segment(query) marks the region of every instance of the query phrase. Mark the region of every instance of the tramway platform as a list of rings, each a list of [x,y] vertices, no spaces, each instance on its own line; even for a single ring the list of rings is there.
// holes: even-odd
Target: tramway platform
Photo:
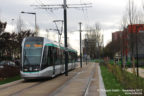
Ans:
[[[99,73],[99,64],[97,63],[88,63],[86,66],[86,63],[83,63],[83,66],[79,72],[68,81],[66,82],[56,90],[52,93],[51,92],[50,96],[107,96],[104,94],[102,95],[102,94],[99,90],[101,87],[102,89],[101,84],[100,82],[102,81],[99,81],[101,77],[98,75],[102,75],[100,74]]]

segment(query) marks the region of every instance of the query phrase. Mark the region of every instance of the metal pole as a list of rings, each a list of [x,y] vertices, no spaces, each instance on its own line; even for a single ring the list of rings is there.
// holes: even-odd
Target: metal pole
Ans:
[[[87,64],[87,58],[88,52],[87,54],[88,48],[87,49],[88,46],[88,42],[86,38],[86,66]]]
[[[35,27],[36,37],[38,35],[37,30],[37,23],[36,16],[36,12],[35,14]]]
[[[81,22],[79,23],[80,27],[80,66],[82,69],[82,58],[81,45],[81,33],[82,29],[81,31],[81,25],[82,23]]]
[[[119,42],[121,42],[121,68],[125,67],[123,65],[123,40],[124,38],[123,34],[124,36],[123,30],[121,34],[121,39],[123,39]]]
[[[48,38],[48,34],[49,30],[47,28],[46,30],[47,34],[47,38]]]
[[[136,63],[137,67],[137,76],[139,76],[139,71],[138,66],[139,68],[138,64],[139,66],[138,61],[138,36],[137,38],[138,33],[137,26],[136,28],[137,32],[136,33],[136,53],[137,57],[136,55],[137,59],[136,57],[137,61],[137,65]]]
[[[65,76],[68,76],[68,56],[67,43],[67,7],[66,0],[62,1],[64,2],[64,7],[63,5],[64,9],[64,35],[65,49],[66,49],[65,54]]]

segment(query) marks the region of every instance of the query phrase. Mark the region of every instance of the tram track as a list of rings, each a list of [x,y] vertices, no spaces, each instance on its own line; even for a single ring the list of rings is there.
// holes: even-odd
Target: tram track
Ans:
[[[41,84],[46,82],[47,81],[43,82],[39,82],[35,84],[25,88],[18,91],[7,96],[20,96],[20,94],[24,91],[37,86]]]
[[[22,83],[23,82],[25,81],[23,80],[19,80],[21,81],[15,81],[11,83],[4,85],[0,85],[0,91],[3,90],[7,89],[7,88],[15,86]]]
[[[1,88],[0,93],[1,93],[0,96],[22,96],[18,94],[21,94],[23,91],[28,90],[39,85],[41,85],[41,84],[46,82],[47,81],[49,80],[39,80],[37,83],[37,80],[35,81],[36,80],[32,81],[34,80],[27,81],[21,80],[21,81],[8,84],[4,85],[6,86],[1,86],[0,90]]]

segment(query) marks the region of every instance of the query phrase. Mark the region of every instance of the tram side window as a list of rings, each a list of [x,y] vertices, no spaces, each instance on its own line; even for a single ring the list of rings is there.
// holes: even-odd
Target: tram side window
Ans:
[[[55,65],[59,65],[60,63],[60,50],[58,48],[54,47],[54,55],[55,61]]]
[[[56,48],[56,57],[57,55],[56,65],[59,65],[60,63],[60,61],[59,50],[60,49]]]
[[[71,54],[72,53],[68,52],[68,56],[69,54],[68,58],[69,56],[68,63],[71,63]]]
[[[60,61],[60,64],[62,64],[62,51],[63,50],[59,49],[59,53],[60,51],[59,55],[60,59],[59,57]]]
[[[65,53],[64,52],[66,51],[62,50],[62,64],[65,64]]]
[[[74,61],[74,53],[72,51],[72,64]]]
[[[77,53],[75,53],[75,63],[77,60]]]
[[[54,47],[53,47],[52,52],[53,62],[55,66],[56,64],[57,56],[56,52],[56,48]]]
[[[69,55],[71,55],[69,51],[68,54],[68,64],[71,63],[71,56]]]
[[[63,66],[65,63],[65,53],[64,52],[66,51],[62,50],[60,51],[62,51],[61,55],[62,59],[61,57],[62,61]]]
[[[49,47],[45,46],[43,54],[42,65],[42,69],[46,68],[47,66],[48,68],[48,56],[47,58],[48,54],[48,48]]]
[[[58,54],[57,52],[58,56],[58,63],[59,65],[62,64],[61,59],[62,58],[61,55],[61,49],[59,49],[57,50]]]
[[[70,62],[70,52],[68,52],[68,65]]]
[[[73,53],[71,53],[72,59],[72,64],[73,62],[73,57],[74,59]]]
[[[75,53],[73,53],[73,62],[75,62]]]
[[[48,51],[48,57],[47,55],[48,59],[48,64],[49,66],[53,66],[54,62],[54,60],[52,50],[53,49],[50,45]]]
[[[70,58],[71,56],[70,60],[72,64],[72,52],[70,52]]]
[[[50,45],[49,49],[48,56],[49,61],[48,59],[49,66],[57,65],[57,49],[55,47],[51,47]]]
[[[72,64],[74,61],[74,53],[72,53]]]

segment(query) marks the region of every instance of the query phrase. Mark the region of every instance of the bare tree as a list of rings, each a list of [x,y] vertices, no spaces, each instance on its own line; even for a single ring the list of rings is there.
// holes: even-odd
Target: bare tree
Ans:
[[[137,43],[136,42],[136,38],[137,34],[134,32],[137,31],[137,29],[135,30],[133,27],[134,24],[139,24],[143,23],[143,16],[140,11],[140,10],[137,9],[135,5],[134,0],[129,0],[128,5],[126,11],[126,15],[123,16],[125,16],[122,21],[122,22],[121,26],[122,24],[123,33],[128,35],[129,37],[129,41],[128,39],[129,43],[128,41],[129,45],[130,55],[132,63],[133,69],[134,74],[135,72],[135,52],[136,51],[133,51],[137,49],[135,48]],[[128,31],[129,31],[128,33],[125,29],[127,25],[129,25],[128,28],[129,26]]]
[[[86,45],[88,48],[87,47],[87,52],[86,53],[90,55],[91,58],[100,58],[101,50],[102,45],[103,47],[103,40],[101,32],[100,34],[101,29],[100,24],[96,23],[94,27],[90,27],[86,28],[88,29],[88,31],[86,35],[86,41],[87,39],[86,43],[87,41]]]
[[[127,14],[128,12],[128,20],[131,27],[130,30],[130,34],[129,32],[130,36],[130,43],[129,41],[130,45],[130,48],[131,52],[130,53],[133,67],[133,71],[135,74],[135,64],[134,51],[134,34],[133,30],[132,25],[136,23],[136,9],[134,3],[134,1],[133,0],[129,0]]]
[[[18,33],[22,31],[23,31],[25,26],[24,27],[24,23],[20,16],[19,17],[17,20],[17,24],[16,28],[17,26],[17,31]]]
[[[108,43],[104,49],[104,57],[109,57],[113,59],[116,53],[120,52],[121,50],[121,46],[120,41],[121,43],[121,38],[119,38],[117,39],[112,41]]]
[[[126,56],[125,55],[125,51],[127,48],[126,49],[127,45],[125,44],[127,41],[127,37],[126,39],[127,35],[127,31],[126,28],[128,24],[128,22],[126,14],[124,14],[122,20],[121,25],[121,29],[122,33],[120,45],[121,49],[121,58],[123,66],[124,70],[125,68],[125,62]]]

